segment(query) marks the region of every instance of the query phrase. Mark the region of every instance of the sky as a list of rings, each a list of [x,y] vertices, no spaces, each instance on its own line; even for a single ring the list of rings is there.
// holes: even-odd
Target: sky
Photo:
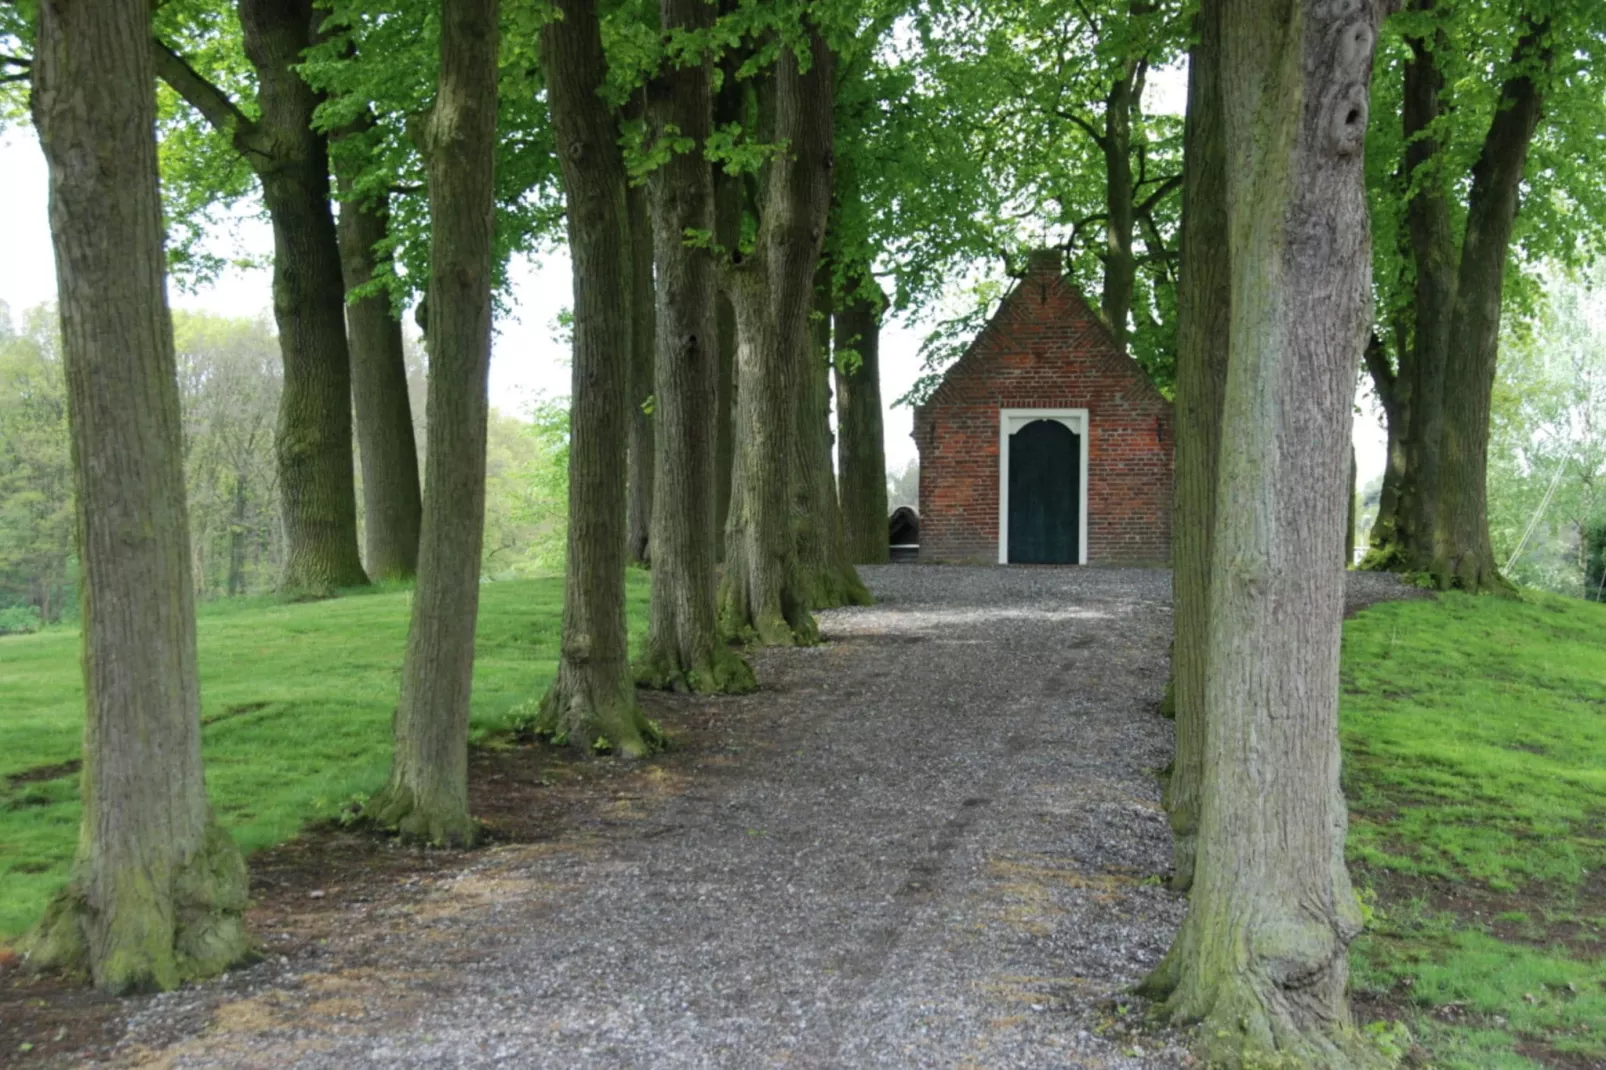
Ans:
[[[490,377],[491,404],[508,413],[523,412],[535,397],[560,397],[569,394],[569,356],[554,327],[560,311],[572,304],[572,282],[567,254],[562,249],[539,258],[521,258],[510,270],[510,311],[497,320]],[[0,130],[0,299],[16,312],[55,299],[55,280],[47,214],[47,176],[45,162],[31,127]],[[912,440],[912,409],[892,404],[912,386],[920,372],[919,349],[927,327],[895,320],[884,325],[881,340],[882,397],[885,403],[885,447],[889,474],[899,472],[918,456]],[[171,297],[174,307],[229,316],[260,317],[271,312],[271,282],[269,270],[230,268],[219,280],[192,293],[173,289]],[[1361,485],[1382,472],[1386,443],[1373,406],[1365,404],[1357,416],[1355,437]],[[267,220],[242,214],[231,229],[232,249],[266,261],[273,245]],[[1145,101],[1151,109],[1180,110],[1182,78],[1157,79],[1156,99]]]

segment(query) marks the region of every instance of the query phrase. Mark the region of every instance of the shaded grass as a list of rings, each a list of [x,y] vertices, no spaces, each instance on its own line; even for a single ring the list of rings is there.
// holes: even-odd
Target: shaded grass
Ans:
[[[1354,949],[1356,992],[1404,1015],[1439,1067],[1483,1070],[1583,1063],[1606,1057],[1606,792],[1606,606],[1527,591],[1519,601],[1449,594],[1436,601],[1379,605],[1350,620],[1345,631],[1343,725],[1346,754],[1345,788],[1353,811],[1348,851],[1360,885],[1370,884],[1378,897],[1375,923]]]
[[[335,816],[343,802],[381,787],[390,765],[392,715],[398,695],[412,593],[395,585],[330,601],[296,603],[256,598],[206,604],[197,613],[207,779],[215,809],[245,851],[251,851],[289,839],[309,821]],[[78,758],[84,713],[78,632],[55,630],[0,640],[0,778]],[[481,736],[504,729],[515,707],[541,695],[555,672],[561,636],[562,577],[484,584],[477,633],[472,727]],[[29,926],[68,873],[81,812],[76,774],[22,783],[0,781],[0,941],[13,937]],[[632,569],[629,579],[631,631],[644,631],[648,578]]]

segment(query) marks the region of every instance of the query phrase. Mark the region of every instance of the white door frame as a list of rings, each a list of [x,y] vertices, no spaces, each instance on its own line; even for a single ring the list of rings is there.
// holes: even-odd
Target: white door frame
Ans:
[[[1000,458],[999,483],[999,517],[998,560],[1000,564],[1009,564],[1008,536],[1010,436],[1027,424],[1043,419],[1060,422],[1078,436],[1080,446],[1078,564],[1088,564],[1087,534],[1088,500],[1089,416],[1086,408],[1003,408],[999,410]]]

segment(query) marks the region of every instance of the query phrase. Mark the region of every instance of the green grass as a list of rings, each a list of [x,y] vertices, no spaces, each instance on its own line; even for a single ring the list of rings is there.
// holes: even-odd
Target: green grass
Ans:
[[[1408,1023],[1440,1067],[1479,1070],[1540,1067],[1518,1047],[1606,1059],[1606,904],[1600,900],[1606,863],[1606,606],[1526,591],[1520,601],[1450,594],[1436,601],[1379,605],[1351,620],[1345,631],[1343,728],[1346,750],[1346,790],[1353,811],[1348,853],[1360,884],[1373,883],[1379,899],[1373,926],[1354,948],[1356,990],[1408,1008]]]
[[[322,602],[281,603],[267,597],[212,603],[199,608],[198,633],[207,780],[216,811],[247,852],[290,838],[310,820],[333,816],[345,800],[381,787],[390,765],[390,721],[398,695],[411,595],[406,588],[386,588]],[[83,710],[79,633],[55,630],[0,641],[0,778],[79,757]],[[554,577],[483,585],[476,648],[473,727],[480,734],[504,727],[513,708],[541,694],[554,674],[560,641],[563,580]],[[75,847],[80,810],[76,775],[10,786],[0,779],[0,942],[26,930],[65,877]],[[647,575],[631,570],[631,630],[644,630]]]

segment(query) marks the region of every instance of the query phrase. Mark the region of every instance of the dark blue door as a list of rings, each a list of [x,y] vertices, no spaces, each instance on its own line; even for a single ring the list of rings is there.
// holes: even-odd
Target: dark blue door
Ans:
[[[1080,436],[1058,421],[1044,419],[1031,422],[1009,437],[1008,559],[1010,563],[1035,564],[1073,564],[1079,562],[1080,492]]]

